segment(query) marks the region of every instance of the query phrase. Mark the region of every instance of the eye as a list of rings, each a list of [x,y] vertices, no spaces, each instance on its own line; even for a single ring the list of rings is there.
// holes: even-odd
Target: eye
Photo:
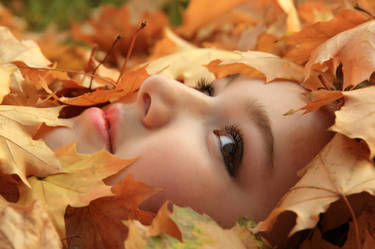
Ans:
[[[220,149],[223,159],[225,165],[229,175],[234,178],[237,174],[241,164],[243,151],[243,146],[241,134],[237,127],[230,125],[231,126],[226,126],[224,130],[214,130],[215,135],[217,135],[220,143]]]
[[[213,96],[214,94],[214,88],[212,86],[212,82],[210,82],[206,79],[204,78],[200,78],[202,79],[199,79],[194,88],[199,91],[209,96]]]

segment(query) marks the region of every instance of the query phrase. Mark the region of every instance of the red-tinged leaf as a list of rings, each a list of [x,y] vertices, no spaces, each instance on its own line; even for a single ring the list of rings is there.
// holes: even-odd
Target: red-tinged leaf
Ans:
[[[303,107],[298,110],[304,110],[304,114],[311,112],[314,112],[318,110],[322,107],[328,105],[337,100],[343,97],[344,97],[342,91],[338,91],[318,90],[320,91],[316,91],[307,93],[310,102]]]
[[[145,200],[160,191],[150,187],[142,183],[135,181],[132,175],[129,175],[119,183],[113,186],[112,190],[115,195],[113,196],[100,198],[91,202],[89,206],[80,208],[68,208],[65,216],[66,226],[66,230],[69,248],[94,249],[105,248],[118,249],[123,248],[124,242],[127,236],[127,227],[123,225],[122,220],[133,219],[139,220],[144,224],[150,224],[155,214],[141,210],[137,207]]]

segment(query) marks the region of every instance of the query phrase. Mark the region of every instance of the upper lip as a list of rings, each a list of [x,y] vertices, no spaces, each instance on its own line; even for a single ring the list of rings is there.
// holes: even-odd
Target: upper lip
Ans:
[[[113,145],[112,140],[111,127],[111,123],[109,118],[107,118],[107,115],[104,111],[104,114],[106,125],[108,137],[108,151],[113,154]]]

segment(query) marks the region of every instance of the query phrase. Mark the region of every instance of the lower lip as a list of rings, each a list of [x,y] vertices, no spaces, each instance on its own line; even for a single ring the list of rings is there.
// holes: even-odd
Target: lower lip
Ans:
[[[104,112],[101,108],[93,107],[86,110],[86,113],[92,122],[98,133],[103,139],[105,142],[107,150],[111,151],[111,145],[109,131],[109,126]]]

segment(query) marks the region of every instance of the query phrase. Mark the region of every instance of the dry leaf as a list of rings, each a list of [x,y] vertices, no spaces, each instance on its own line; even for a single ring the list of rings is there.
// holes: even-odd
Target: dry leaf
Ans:
[[[304,113],[305,114],[310,112],[314,112],[318,110],[322,107],[328,105],[344,96],[344,94],[342,91],[338,91],[318,90],[320,91],[315,91],[307,93],[308,97],[308,98],[310,102],[303,107],[297,110],[305,110]]]
[[[344,91],[343,94],[345,97],[345,104],[340,110],[335,112],[336,120],[335,118],[335,123],[331,128],[331,130],[341,133],[351,138],[360,138],[364,140],[367,144],[370,150],[370,158],[373,158],[375,155],[375,134],[373,128],[375,124],[374,113],[375,104],[374,102],[375,86],[369,87],[351,91]]]
[[[32,202],[29,206],[25,207],[12,203],[7,203],[0,195],[0,249],[7,249],[62,249],[62,244],[58,235],[51,221],[42,206],[39,202]]]
[[[93,154],[77,154],[75,144],[71,144],[54,150],[61,163],[66,173],[52,175],[42,178],[33,176],[28,178],[31,188],[25,186],[21,186],[19,204],[27,205],[35,200],[39,200],[48,213],[56,227],[61,237],[64,237],[65,231],[64,216],[65,208],[69,205],[73,207],[80,207],[88,205],[93,200],[105,196],[109,196],[113,195],[110,186],[105,185],[102,179],[111,176],[132,163],[135,160],[126,160],[118,158],[106,151],[102,150]]]
[[[286,36],[284,39],[289,47],[285,56],[285,58],[293,61],[299,64],[305,64],[309,59],[312,51],[324,42],[339,33],[352,28],[364,22],[368,21],[368,17],[366,17],[358,11],[350,10],[343,10],[333,19],[329,21],[325,22],[318,22],[311,25],[306,25],[300,32]]]
[[[65,217],[67,235],[69,248],[93,249],[105,248],[118,249],[123,248],[124,242],[127,235],[128,230],[121,220],[134,219],[138,220],[145,224],[150,224],[155,214],[141,210],[137,207],[144,201],[159,191],[134,180],[132,175],[129,175],[120,182],[112,187],[113,196],[99,198],[90,202],[89,206],[80,208],[68,208]]]
[[[0,166],[0,172],[3,174],[17,174],[25,184],[28,185],[27,176],[32,175],[41,177],[62,172],[60,164],[52,150],[41,140],[33,140],[32,137],[43,123],[49,126],[68,126],[67,122],[58,119],[58,114],[62,107],[46,108],[38,108],[18,106],[8,106],[2,105],[0,108],[0,122],[1,126],[0,133],[1,137],[0,142],[0,159],[2,163]]]
[[[305,68],[307,78],[316,64],[322,64],[332,59],[338,66],[338,62],[342,62],[343,78],[343,89],[345,89],[349,86],[356,86],[363,81],[369,79],[375,68],[375,61],[373,60],[375,41],[375,21],[369,21],[349,30],[342,32],[328,40],[313,51],[309,60]],[[332,69],[335,73],[336,68]]]
[[[297,216],[295,225],[289,234],[290,235],[300,230],[312,228],[316,225],[319,219],[319,214],[325,212],[329,205],[343,196],[345,196],[365,191],[373,195],[375,194],[375,168],[372,162],[368,158],[368,150],[361,142],[350,139],[340,134],[336,134],[330,142],[313,160],[305,169],[302,177],[299,182],[288,191],[268,217],[255,228],[255,231],[270,231],[280,213],[287,211],[293,211]]]
[[[277,0],[277,1],[283,10],[287,15],[287,34],[300,31],[301,27],[301,24],[299,19],[298,14],[294,5],[294,1],[292,0]]]

